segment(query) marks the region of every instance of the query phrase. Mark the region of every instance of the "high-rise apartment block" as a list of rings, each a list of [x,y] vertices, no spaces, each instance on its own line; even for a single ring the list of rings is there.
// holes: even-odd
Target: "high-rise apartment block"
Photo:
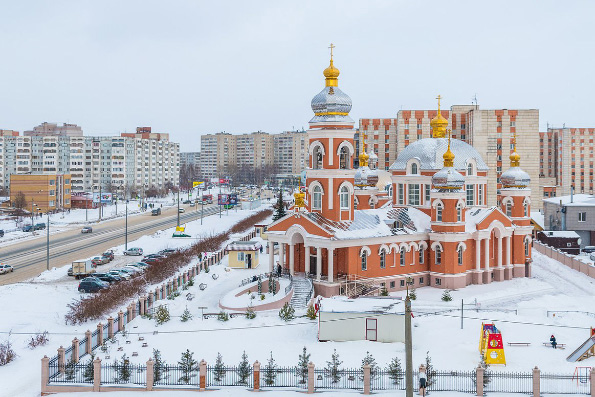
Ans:
[[[187,167],[191,166],[195,168],[196,169],[200,169],[200,152],[180,152],[180,167]]]
[[[386,118],[388,119],[359,119],[359,128],[355,142],[357,147],[356,156],[363,150],[365,136],[366,145],[368,152],[372,147],[375,153],[378,157],[378,169],[388,170],[391,164],[396,160],[397,154],[397,119]]]
[[[308,160],[307,151],[307,133],[304,131],[287,131],[282,133],[273,135],[274,139],[274,155],[275,173],[278,175],[290,176],[300,174],[305,168]]]
[[[66,130],[47,127],[55,124],[44,123],[26,136],[20,136],[13,132],[0,134],[0,184],[5,190],[10,188],[10,174],[71,174],[71,192],[78,193],[103,190],[117,192],[122,195],[148,188],[165,189],[179,184],[179,144],[170,142],[168,134],[150,133],[150,127],[141,127],[134,133],[124,133],[119,136],[83,136],[80,127],[68,123]]]

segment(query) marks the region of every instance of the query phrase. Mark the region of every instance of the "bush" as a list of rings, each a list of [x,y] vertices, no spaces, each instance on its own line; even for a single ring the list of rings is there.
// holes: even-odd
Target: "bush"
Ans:
[[[194,285],[194,280],[193,278],[189,278],[188,283],[187,281],[187,286],[190,287]]]
[[[240,378],[239,383],[242,384],[247,384],[248,379],[251,373],[251,370],[247,355],[245,351],[244,351],[241,358],[241,361],[238,367],[238,377]]]
[[[179,381],[189,384],[194,372],[198,371],[198,363],[193,357],[193,353],[187,349],[182,355],[180,360],[178,364],[183,374],[179,379]]]
[[[265,384],[268,386],[272,386],[275,382],[278,372],[277,365],[273,357],[271,351],[270,357],[267,362],[266,366],[264,368],[264,376]]]
[[[93,362],[95,358],[95,357],[94,353],[91,353],[90,357],[90,361],[88,361],[85,365],[83,374],[84,380],[88,382],[92,382],[94,379],[94,367]]]
[[[181,321],[184,322],[186,322],[192,319],[193,317],[190,312],[186,307],[181,317]]]
[[[453,298],[452,297],[449,290],[448,289],[444,291],[441,298],[442,301],[452,301]]]
[[[260,295],[260,300],[263,301],[261,300],[265,300],[265,295],[263,294]]]
[[[118,373],[118,383],[128,383],[130,379],[131,375],[131,365],[128,358],[125,353],[122,357],[122,361],[119,363],[117,359],[114,361],[114,365],[117,369]]]
[[[218,315],[217,319],[224,322],[229,320],[229,315],[225,311],[221,311]]]
[[[386,287],[382,287],[381,291],[380,292],[380,296],[389,296],[388,289],[387,291]]]
[[[0,343],[0,366],[3,366],[13,361],[17,356],[14,350],[10,341],[6,340],[5,342]]]
[[[313,305],[309,305],[306,313],[306,317],[312,320],[315,320],[317,317],[317,315],[315,307]]]
[[[76,363],[72,357],[71,358],[66,364],[64,370],[65,375],[66,379],[70,381],[74,380],[75,376],[76,367]]]
[[[288,303],[290,302],[286,302],[284,306],[280,309],[279,313],[279,317],[285,321],[288,322],[294,319],[295,317],[295,309]]]
[[[173,300],[178,297],[180,296],[180,292],[176,291],[173,292],[169,295],[167,297],[168,300]]]
[[[417,289],[413,288],[409,291],[409,298],[412,300],[416,300],[417,296],[416,294],[416,290]]]
[[[256,317],[256,313],[252,306],[249,306],[247,309],[245,314],[247,319],[254,319]]]
[[[33,349],[38,346],[42,346],[46,344],[49,340],[47,331],[42,332],[44,333],[39,333],[32,337],[28,344],[29,349]]]
[[[161,325],[170,320],[170,315],[168,307],[163,305],[159,305],[155,313],[155,320],[158,325]]]

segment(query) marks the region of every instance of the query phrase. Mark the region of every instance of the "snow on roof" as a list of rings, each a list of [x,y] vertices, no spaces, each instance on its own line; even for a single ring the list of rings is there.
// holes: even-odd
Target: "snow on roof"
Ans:
[[[333,296],[335,297],[322,299],[320,311],[324,312],[347,313],[389,313],[402,314],[404,309],[403,308],[401,300],[396,298],[364,298],[350,299],[344,296]]]
[[[545,202],[559,205],[561,201],[563,205],[570,206],[595,206],[595,196],[588,194],[574,194],[572,200],[571,204],[571,195],[564,196],[560,196],[544,199],[542,200]]]
[[[488,216],[492,211],[497,208],[493,206],[486,208],[473,208],[466,210],[465,223],[465,232],[472,232],[476,231],[476,225]]]
[[[261,244],[259,242],[255,241],[235,241],[227,246],[226,249],[229,251],[256,251],[260,249],[261,248]]]
[[[571,238],[580,238],[580,236],[574,231],[543,231],[544,235],[548,237]]]
[[[539,211],[532,211],[530,214],[533,221],[539,226],[543,229],[544,227],[544,219],[545,215]]]

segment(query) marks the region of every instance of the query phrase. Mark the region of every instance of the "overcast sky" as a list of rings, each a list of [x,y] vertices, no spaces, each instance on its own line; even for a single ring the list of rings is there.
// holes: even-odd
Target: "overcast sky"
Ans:
[[[595,1],[443,1],[345,1],[271,1],[79,0],[15,1],[3,0],[0,7],[0,129],[27,130],[44,121],[78,123],[87,135],[111,135],[149,125],[156,132],[169,132],[173,141],[181,142],[181,151],[199,150],[201,134],[220,132],[242,133],[260,130],[274,133],[305,127],[312,116],[309,100],[324,87],[323,69],[328,66],[329,43],[335,43],[335,64],[340,70],[339,86],[353,99],[352,118],[395,117],[399,109],[435,109],[435,96],[439,93],[444,97],[443,106],[470,103],[475,94],[481,108],[539,108],[542,131],[548,123],[560,126],[595,127],[594,113]]]

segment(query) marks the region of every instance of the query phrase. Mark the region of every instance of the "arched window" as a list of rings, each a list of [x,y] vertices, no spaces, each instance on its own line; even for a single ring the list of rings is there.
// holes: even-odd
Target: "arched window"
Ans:
[[[312,210],[321,210],[322,198],[322,190],[320,186],[316,186],[313,188],[312,197]]]
[[[349,159],[349,151],[347,147],[343,146],[340,150],[340,168],[343,169],[348,169],[350,168]]]
[[[458,258],[458,265],[463,265],[463,247],[461,246],[459,246],[457,250]]]
[[[436,221],[438,222],[442,222],[442,217],[443,205],[440,203],[438,203],[436,207]]]
[[[440,246],[436,246],[435,251],[435,263],[436,265],[440,265],[441,263],[441,248]]]
[[[524,213],[524,217],[528,217],[529,216],[528,203],[525,202],[523,205]]]
[[[529,239],[525,239],[525,257],[529,257],[530,247]]]
[[[425,261],[424,255],[425,257],[424,253],[424,249],[420,248],[419,251],[419,262],[420,264],[424,264],[424,259]]]
[[[314,148],[312,156],[312,168],[315,169],[322,169],[323,165],[323,157],[321,147],[317,144]]]
[[[382,250],[380,256],[380,268],[383,269],[386,267],[386,262],[385,260],[386,254],[384,250]]]
[[[467,166],[467,173],[468,177],[469,175],[473,175],[473,164],[471,163],[470,162]]]
[[[463,206],[459,205],[457,207],[457,222],[461,222],[462,220],[462,207]]]
[[[416,163],[412,163],[411,166],[411,174],[418,174],[418,167]]]
[[[506,215],[509,217],[511,217],[512,209],[512,204],[509,202],[507,202],[506,205]]]
[[[365,250],[361,255],[361,267],[363,271],[367,270],[367,256]]]
[[[405,266],[405,248],[401,248],[400,253],[400,266]]]
[[[348,210],[350,209],[349,200],[349,190],[347,186],[343,186],[340,191],[340,209],[343,210]]]

